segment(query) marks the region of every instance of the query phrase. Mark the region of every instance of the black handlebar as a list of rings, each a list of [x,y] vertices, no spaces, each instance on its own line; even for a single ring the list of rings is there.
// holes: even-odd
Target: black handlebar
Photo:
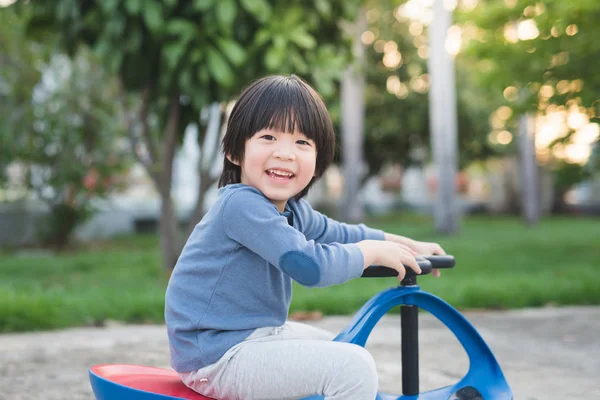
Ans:
[[[426,275],[432,272],[432,269],[454,268],[455,264],[455,260],[453,256],[449,255],[431,255],[427,256],[416,256],[417,262],[422,271],[420,275],[417,275],[411,268],[406,268],[406,277],[415,276]],[[394,269],[382,266],[370,266],[364,270],[361,277],[365,278],[380,277],[394,277],[398,276],[398,272]]]
[[[455,258],[451,255],[429,255],[423,257],[431,262],[433,269],[442,269],[453,268],[455,265]]]

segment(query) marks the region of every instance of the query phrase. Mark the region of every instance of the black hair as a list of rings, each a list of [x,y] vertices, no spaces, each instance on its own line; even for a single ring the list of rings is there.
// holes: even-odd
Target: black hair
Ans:
[[[241,167],[231,162],[227,155],[240,164],[243,160],[246,141],[252,137],[255,133],[264,129],[270,129],[286,133],[301,132],[315,143],[317,152],[315,175],[306,187],[293,198],[299,199],[306,195],[309,189],[316,180],[320,178],[332,162],[335,151],[335,134],[329,114],[323,100],[311,86],[295,75],[285,76],[275,75],[265,77],[255,81],[245,88],[233,107],[222,143],[225,156],[223,169],[219,182],[219,187],[241,182]]]

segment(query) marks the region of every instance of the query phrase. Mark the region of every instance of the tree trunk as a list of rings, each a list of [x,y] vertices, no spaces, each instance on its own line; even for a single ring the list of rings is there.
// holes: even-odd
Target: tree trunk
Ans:
[[[161,198],[161,214],[159,220],[159,233],[163,262],[163,267],[169,271],[173,269],[183,247],[183,243],[173,202],[171,195],[173,162],[179,129],[180,112],[179,97],[176,95],[170,99],[168,118],[164,137],[166,137],[162,144],[160,161],[162,164],[158,180],[154,182],[158,187]]]
[[[85,212],[85,207],[76,208],[69,204],[63,203],[50,205],[50,212],[47,218],[45,230],[43,228],[44,245],[60,250],[64,250],[69,244],[76,227],[84,221],[86,217]]]
[[[520,159],[519,157],[521,180],[520,178],[521,188],[521,214],[524,221],[528,226],[533,226],[537,224],[540,214],[540,206],[539,201],[537,169],[535,142],[535,129],[533,125],[533,117],[529,115],[525,114],[520,117],[519,126],[519,141]]]
[[[364,125],[364,115],[365,111],[364,100],[365,75],[364,71],[365,63],[365,51],[361,39],[361,35],[367,28],[366,14],[361,10],[356,20],[349,29],[352,33],[354,44],[353,50],[358,65],[347,66],[344,72],[341,89],[342,107],[342,138],[341,142],[344,188],[344,195],[342,203],[342,220],[349,222],[358,222],[364,218],[364,210],[359,198],[360,181],[365,174],[363,169],[365,164],[363,157]]]
[[[443,0],[435,0],[433,4],[433,21],[429,28],[430,54],[428,61],[428,68],[431,79],[431,85],[429,91],[429,99],[431,135],[431,143],[434,161],[438,171],[438,192],[435,207],[435,219],[437,230],[444,234],[453,234],[459,231],[460,223],[460,215],[455,183],[456,181],[458,163],[456,90],[454,61],[445,48],[446,35],[452,20],[451,12],[444,7]]]
[[[198,171],[200,179],[200,184],[196,204],[188,222],[186,231],[187,235],[191,234],[195,226],[201,219],[204,214],[204,202],[206,193],[216,180],[211,174],[212,168],[219,153],[219,139],[221,130],[224,128],[221,124],[222,111],[220,103],[214,102],[209,109],[209,119],[201,150],[201,156]]]
[[[128,129],[128,134],[136,157],[143,166],[150,177],[161,197],[161,213],[159,219],[159,237],[164,269],[169,271],[173,269],[183,246],[181,234],[171,194],[173,162],[179,133],[181,108],[179,102],[179,94],[173,94],[169,100],[169,106],[167,120],[162,142],[158,142],[150,132],[148,107],[151,96],[151,85],[147,85],[140,95],[139,109],[135,113],[125,115],[125,122]],[[125,97],[125,91],[122,85],[120,99],[123,109],[126,110]],[[138,145],[142,145],[147,152],[140,151]]]
[[[175,213],[174,205],[171,196],[161,196],[162,203],[161,206],[161,214],[159,220],[159,233],[161,253],[162,255],[163,267],[168,270],[172,270],[176,263],[182,249],[183,245],[177,217]]]

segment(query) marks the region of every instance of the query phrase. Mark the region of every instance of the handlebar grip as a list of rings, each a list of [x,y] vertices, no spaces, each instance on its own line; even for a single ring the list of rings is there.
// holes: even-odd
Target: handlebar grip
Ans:
[[[455,266],[455,258],[450,255],[429,255],[427,256],[420,256],[431,262],[433,268],[437,269],[452,268]]]
[[[416,259],[422,271],[421,275],[426,275],[432,272],[432,269],[436,269],[453,268],[455,265],[455,258],[450,255],[429,255],[427,256],[417,256]],[[377,277],[394,277],[398,276],[398,272],[394,269],[382,266],[370,266],[364,270],[361,276],[366,278]],[[418,276],[412,269],[406,267],[407,276],[411,275]]]
[[[361,277],[365,278],[380,277],[398,277],[398,272],[394,269],[383,266],[376,266],[370,266],[364,270]],[[416,257],[418,265],[421,269],[421,275],[425,275],[431,273],[432,269],[433,269],[431,261],[430,261],[420,256]],[[412,269],[406,267],[406,275],[412,274],[418,276]]]

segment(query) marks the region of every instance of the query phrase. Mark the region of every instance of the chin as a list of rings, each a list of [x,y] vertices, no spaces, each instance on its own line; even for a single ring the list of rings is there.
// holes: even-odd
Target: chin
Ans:
[[[286,202],[290,199],[294,197],[297,193],[292,191],[288,192],[276,191],[270,190],[266,191],[262,193],[271,201],[276,202]]]
[[[276,202],[287,202],[289,199],[294,197],[295,195],[293,194],[288,196],[286,195],[281,195],[265,193],[265,196],[270,200]]]

